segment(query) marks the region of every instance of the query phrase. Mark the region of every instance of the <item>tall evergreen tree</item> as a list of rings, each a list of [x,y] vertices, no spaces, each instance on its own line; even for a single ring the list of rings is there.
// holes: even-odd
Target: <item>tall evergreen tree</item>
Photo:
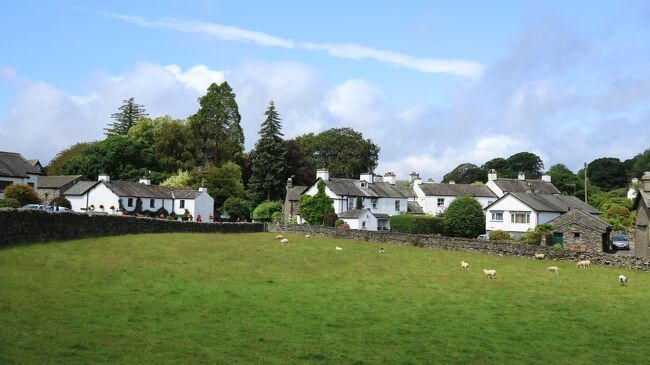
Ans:
[[[123,104],[119,108],[119,112],[111,114],[111,118],[116,121],[110,123],[108,127],[104,128],[106,136],[119,135],[126,136],[130,128],[143,117],[148,116],[143,105],[135,103],[134,96],[126,100],[123,100]]]
[[[244,143],[244,134],[240,125],[241,117],[239,113],[234,93],[226,81],[219,85],[214,83],[209,86],[207,94],[199,98],[200,108],[197,113],[189,117],[190,127],[195,139],[197,157],[201,164],[210,163],[218,167],[224,163],[233,160],[243,153]]]
[[[255,146],[255,154],[252,164],[252,174],[249,183],[248,197],[255,206],[263,200],[273,200],[283,198],[285,182],[286,156],[286,149],[283,143],[281,128],[281,121],[275,107],[274,103],[271,101],[265,114],[267,117],[262,123],[259,133],[260,137]]]

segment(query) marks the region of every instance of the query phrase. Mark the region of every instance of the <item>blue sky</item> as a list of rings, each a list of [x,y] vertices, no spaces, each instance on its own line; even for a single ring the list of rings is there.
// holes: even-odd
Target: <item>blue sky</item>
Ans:
[[[72,143],[97,139],[122,100],[133,96],[152,114],[185,118],[197,110],[196,100],[210,82],[227,80],[236,91],[248,148],[253,147],[267,101],[275,100],[283,120],[286,137],[349,125],[381,145],[379,174],[391,169],[403,177],[412,170],[439,181],[443,174],[462,162],[482,163],[491,158],[528,150],[542,155],[547,168],[561,161],[576,170],[585,161],[604,156],[628,158],[650,146],[650,7],[644,1],[499,1],[397,2],[344,1],[315,2],[293,1],[270,3],[235,1],[132,2],[116,1],[91,4],[46,1],[5,4],[0,15],[2,52],[0,58],[0,150],[10,150],[45,161]]]

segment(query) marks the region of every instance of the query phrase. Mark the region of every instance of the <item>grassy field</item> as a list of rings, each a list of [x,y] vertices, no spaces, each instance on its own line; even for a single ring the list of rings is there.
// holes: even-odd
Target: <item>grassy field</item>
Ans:
[[[377,254],[380,244],[288,235],[290,243],[281,247],[271,233],[254,234],[165,234],[112,237],[22,246],[0,250],[0,364],[303,364],[420,364],[443,363],[476,364],[647,364],[650,358],[650,273],[595,266],[588,270],[577,270],[574,263],[539,261],[381,244],[387,253]],[[498,270],[498,280],[488,280],[481,274],[484,267]],[[630,278],[628,287],[619,287],[617,277],[622,272]],[[551,264],[561,267],[559,277],[544,271]],[[461,258],[471,263],[471,272],[460,271]],[[336,252],[335,244],[345,248]]]

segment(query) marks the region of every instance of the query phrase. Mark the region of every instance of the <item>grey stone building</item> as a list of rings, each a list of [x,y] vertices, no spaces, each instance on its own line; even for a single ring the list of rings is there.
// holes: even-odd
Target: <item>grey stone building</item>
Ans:
[[[295,218],[299,215],[300,211],[299,206],[299,201],[302,194],[307,188],[307,186],[294,186],[292,182],[292,178],[288,178],[287,181],[285,201],[283,207],[283,218],[284,222],[289,223]]]
[[[589,251],[600,252],[609,250],[610,241],[611,225],[598,217],[592,214],[587,213],[579,209],[573,209],[548,222],[553,224],[553,233],[555,242],[562,242],[565,248],[573,250]]]
[[[648,257],[648,247],[650,240],[648,227],[650,216],[650,172],[646,171],[641,179],[641,182],[638,193],[634,201],[633,209],[636,209],[637,217],[636,215],[635,246],[635,255],[641,257]]]
[[[87,180],[81,175],[63,175],[59,176],[38,176],[38,185],[37,192],[42,202],[47,203],[60,196],[66,191],[78,182],[80,181]]]

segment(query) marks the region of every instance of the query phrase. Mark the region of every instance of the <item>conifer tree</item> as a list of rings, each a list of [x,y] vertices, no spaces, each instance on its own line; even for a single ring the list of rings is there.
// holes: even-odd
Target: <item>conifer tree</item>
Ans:
[[[126,100],[123,100],[123,104],[119,108],[119,112],[111,114],[111,118],[116,122],[110,123],[108,127],[104,128],[106,136],[119,135],[126,136],[130,128],[143,117],[148,116],[143,105],[135,103],[134,96]]]
[[[255,206],[263,200],[271,200],[282,199],[284,195],[286,160],[286,149],[283,143],[281,128],[281,121],[272,100],[265,114],[267,117],[262,123],[259,133],[260,137],[255,146],[255,156],[252,162],[252,173],[249,183],[248,197]]]

